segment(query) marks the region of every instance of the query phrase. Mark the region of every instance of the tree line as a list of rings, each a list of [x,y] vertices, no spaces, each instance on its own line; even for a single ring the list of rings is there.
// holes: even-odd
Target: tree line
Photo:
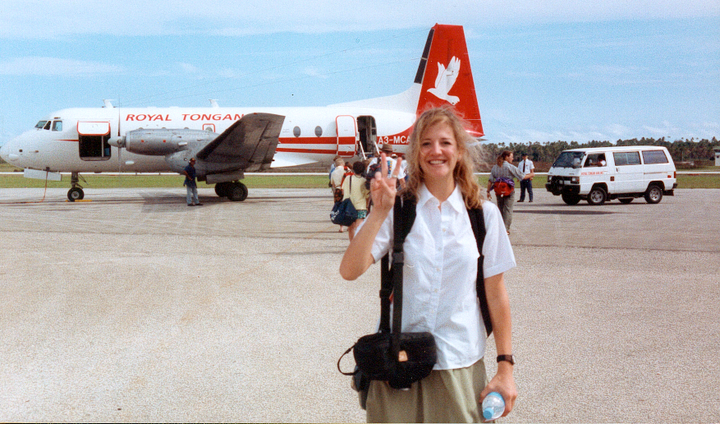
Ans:
[[[483,145],[489,156],[495,159],[504,149],[514,152],[515,160],[519,160],[522,153],[527,153],[529,158],[536,164],[540,170],[547,170],[563,150],[581,148],[642,145],[650,145],[666,147],[678,167],[688,167],[709,166],[713,164],[715,156],[714,149],[720,147],[720,142],[715,136],[711,140],[705,139],[697,140],[693,138],[676,140],[671,142],[663,138],[656,139],[643,137],[624,140],[619,139],[614,143],[607,141],[592,141],[585,143],[579,143],[575,141],[536,142],[500,144],[488,143]]]

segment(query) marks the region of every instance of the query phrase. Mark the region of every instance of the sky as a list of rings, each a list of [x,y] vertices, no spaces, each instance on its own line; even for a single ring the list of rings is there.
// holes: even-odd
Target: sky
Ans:
[[[487,143],[511,143],[608,140],[648,137],[669,139],[720,139],[720,0],[502,0],[448,1],[402,0],[287,1],[189,0],[0,0],[0,145],[34,126],[37,121],[54,111],[70,107],[101,107],[105,98],[120,107],[210,106],[209,99],[216,99],[221,106],[256,107],[279,106],[320,106],[401,93],[411,86],[428,32],[435,23],[464,26]]]

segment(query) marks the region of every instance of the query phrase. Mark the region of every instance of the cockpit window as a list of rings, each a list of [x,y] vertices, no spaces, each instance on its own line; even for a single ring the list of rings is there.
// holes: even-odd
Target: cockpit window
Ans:
[[[53,121],[52,127],[52,131],[62,131],[62,121]]]
[[[35,128],[39,129],[43,129],[44,127],[48,122],[49,121],[41,120],[36,124]]]
[[[48,121],[43,128],[45,130],[50,130],[51,125],[52,121]]]

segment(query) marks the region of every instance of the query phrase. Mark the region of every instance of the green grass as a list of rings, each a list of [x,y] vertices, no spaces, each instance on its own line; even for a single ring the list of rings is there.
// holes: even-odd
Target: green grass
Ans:
[[[123,175],[117,176],[89,174],[81,174],[80,184],[85,188],[158,188],[168,187],[183,188],[184,177],[180,176],[156,175]],[[291,175],[285,176],[259,176],[252,175],[241,181],[250,188],[327,188],[328,178],[324,176]],[[22,173],[16,175],[0,175],[0,188],[40,188],[45,187],[45,180],[23,178]],[[63,182],[47,181],[48,188],[70,188],[70,177],[63,175]],[[207,186],[201,181],[198,185],[199,189]]]
[[[183,186],[184,177],[171,175],[124,175],[116,176],[97,174],[80,174],[86,181],[81,181],[81,185],[86,188],[153,188],[172,187],[179,188]],[[324,175],[286,175],[278,176],[250,175],[242,181],[250,188],[327,188],[328,178]],[[678,174],[678,188],[720,188],[720,174]],[[0,175],[0,188],[41,188],[45,186],[45,180],[29,179],[23,178],[22,173],[15,175]],[[69,176],[63,176],[63,181],[59,182],[48,181],[48,188],[69,188],[70,182]],[[547,176],[539,175],[533,179],[533,188],[544,188]],[[478,178],[482,187],[487,187],[488,176],[482,176]],[[201,182],[198,187],[202,188],[206,185]]]

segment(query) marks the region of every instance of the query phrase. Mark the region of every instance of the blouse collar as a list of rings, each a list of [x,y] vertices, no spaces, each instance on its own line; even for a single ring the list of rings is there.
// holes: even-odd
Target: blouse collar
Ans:
[[[448,204],[451,207],[457,212],[460,212],[465,209],[465,203],[458,185],[456,184],[454,189],[452,193],[444,203]],[[433,200],[437,205],[440,201],[432,195],[425,185],[426,184],[421,184],[418,193],[418,206],[424,207],[429,201]]]

